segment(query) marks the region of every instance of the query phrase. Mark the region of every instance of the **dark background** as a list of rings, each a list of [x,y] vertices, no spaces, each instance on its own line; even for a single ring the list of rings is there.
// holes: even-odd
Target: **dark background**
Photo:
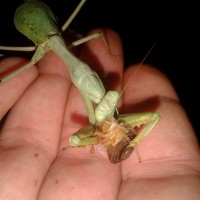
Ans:
[[[121,1],[113,0],[87,0],[85,5],[69,27],[83,34],[87,34],[88,31],[96,27],[107,27],[116,31],[120,36],[123,42],[124,47],[125,61],[126,66],[141,61],[156,40],[156,45],[145,62],[153,65],[165,74],[172,82],[179,96],[181,103],[185,109],[190,119],[199,139],[200,137],[200,98],[198,97],[200,82],[199,84],[200,77],[198,72],[199,64],[199,40],[198,27],[200,18],[198,8],[192,1],[188,2],[162,1],[157,2],[140,0],[140,1],[125,0]],[[20,0],[1,0],[0,5],[0,45],[15,45],[20,46],[31,44],[24,36],[17,32],[13,24],[13,17],[15,10],[24,1]],[[45,3],[49,5],[60,21],[60,25],[64,23],[79,2],[79,0],[62,0],[50,1],[44,0]],[[10,52],[5,55],[19,55],[15,52]]]

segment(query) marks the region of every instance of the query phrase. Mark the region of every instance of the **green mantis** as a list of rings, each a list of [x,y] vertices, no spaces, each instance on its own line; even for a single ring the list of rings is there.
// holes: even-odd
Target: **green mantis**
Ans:
[[[117,163],[129,157],[135,147],[142,139],[155,125],[159,119],[159,114],[151,112],[125,115],[119,115],[114,118],[116,107],[121,95],[116,91],[110,91],[106,92],[102,82],[96,72],[95,72],[86,64],[73,55],[68,49],[56,24],[56,18],[48,6],[41,1],[33,0],[28,0],[16,9],[14,19],[14,23],[17,29],[35,43],[36,47],[36,51],[31,60],[31,62],[9,75],[0,79],[0,84],[20,73],[39,61],[48,51],[53,50],[64,62],[68,68],[71,76],[72,81],[76,86],[80,92],[84,100],[86,108],[87,108],[90,125],[80,130],[71,136],[70,136],[69,141],[71,146],[78,147],[89,145],[101,144],[107,149],[109,160],[113,163]],[[63,29],[67,28],[86,0],[81,0],[81,1],[71,16],[65,24]],[[139,133],[133,128],[143,125],[145,126]],[[89,36],[88,39],[90,39],[94,36]],[[81,42],[87,41],[83,39]],[[1,50],[4,47],[0,47]]]
[[[93,110],[93,103],[98,104],[100,108],[100,102],[103,98],[105,94],[105,90],[103,85],[100,79],[96,73],[85,63],[80,60],[73,55],[67,48],[59,30],[56,25],[56,19],[49,7],[41,1],[33,0],[29,0],[17,8],[14,18],[14,23],[17,29],[26,36],[34,42],[37,47],[36,51],[31,60],[31,62],[21,68],[17,71],[10,75],[2,79],[1,78],[1,83],[22,71],[28,68],[39,61],[48,51],[53,50],[66,64],[70,72],[72,81],[78,88],[84,98],[85,104],[89,113],[89,120],[93,125],[96,121],[100,122],[104,120],[107,116],[101,116],[105,114],[101,112],[97,105],[96,110]],[[106,97],[110,95],[116,99],[115,101],[117,102],[118,94],[116,91],[111,91],[107,93]],[[85,1],[86,0],[82,0],[79,5],[75,11],[75,14],[78,11]],[[66,22],[65,27],[69,26],[69,21]],[[113,110],[107,115],[111,115],[115,112]],[[69,20],[72,21],[71,17]],[[72,19],[74,16],[72,14]]]

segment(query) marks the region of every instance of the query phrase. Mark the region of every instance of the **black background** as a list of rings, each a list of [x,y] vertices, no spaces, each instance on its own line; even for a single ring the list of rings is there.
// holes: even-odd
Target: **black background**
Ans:
[[[199,139],[200,137],[200,99],[198,96],[200,83],[199,82],[200,78],[198,70],[199,66],[199,36],[198,32],[199,22],[198,6],[192,2],[162,1],[157,2],[151,1],[138,1],[126,0],[122,1],[112,0],[87,0],[84,6],[70,26],[73,29],[83,34],[87,34],[88,31],[96,27],[107,27],[116,31],[120,36],[123,42],[126,66],[141,61],[156,40],[156,45],[145,62],[151,64],[164,73],[172,82],[179,96],[181,103],[185,109],[190,119]],[[15,10],[24,1],[20,0],[1,0],[0,5],[0,45],[13,45],[22,46],[31,43],[24,36],[17,32],[13,24],[13,17]],[[60,25],[67,19],[79,2],[79,0],[64,0],[49,1],[43,1],[49,5],[60,21]],[[17,55],[17,53],[10,52],[5,55]]]

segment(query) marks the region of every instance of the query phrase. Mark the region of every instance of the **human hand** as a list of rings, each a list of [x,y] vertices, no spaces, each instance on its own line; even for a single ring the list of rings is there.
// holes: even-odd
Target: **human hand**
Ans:
[[[0,119],[9,111],[1,130],[0,141],[0,199],[40,200],[67,199],[102,199],[106,200],[119,199],[155,199],[198,199],[200,195],[200,182],[199,173],[200,165],[199,146],[193,130],[185,112],[179,103],[178,97],[168,79],[160,72],[149,66],[142,66],[132,79],[125,91],[119,109],[121,113],[129,113],[151,111],[156,111],[160,113],[161,119],[147,136],[141,142],[137,147],[141,160],[140,164],[134,151],[128,159],[119,164],[111,164],[102,149],[94,154],[90,153],[89,147],[83,148],[69,148],[68,137],[87,124],[87,114],[80,94],[71,81],[68,71],[62,62],[54,53],[50,52],[38,63],[38,68],[34,67],[24,72],[0,86]],[[103,43],[99,38],[85,44],[80,57],[99,73],[105,81],[107,88],[120,90],[138,66],[131,66],[123,73],[123,59],[114,58],[108,54]],[[122,55],[122,49],[120,41],[117,35],[107,29],[104,33],[108,41],[111,52],[115,55]],[[10,58],[1,62],[0,68],[24,63],[22,58]]]

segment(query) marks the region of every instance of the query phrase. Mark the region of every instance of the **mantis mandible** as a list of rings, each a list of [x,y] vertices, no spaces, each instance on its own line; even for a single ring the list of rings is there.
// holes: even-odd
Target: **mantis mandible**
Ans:
[[[116,107],[121,95],[116,91],[110,91],[106,92],[102,82],[96,72],[95,72],[85,63],[80,60],[69,51],[56,24],[56,19],[50,8],[42,2],[37,0],[28,0],[16,9],[14,19],[14,23],[17,29],[35,43],[36,47],[36,51],[31,60],[31,62],[22,67],[18,70],[0,79],[0,84],[10,79],[39,61],[48,51],[53,50],[64,62],[68,68],[71,76],[72,82],[76,85],[84,100],[89,117],[90,125],[80,130],[71,136],[69,139],[71,146],[78,147],[89,145],[102,144],[107,149],[109,160],[113,163],[117,163],[129,157],[134,148],[155,125],[159,120],[159,114],[155,112],[140,113],[124,115],[119,115],[115,118],[113,117],[115,113]],[[82,0],[62,28],[64,31],[69,25],[80,9],[86,0]],[[85,39],[84,38],[76,43],[77,44],[81,43],[98,36],[99,35],[89,36]],[[139,133],[133,129],[135,128],[142,125],[145,126]],[[13,50],[13,48],[5,47],[0,47],[0,49]]]

